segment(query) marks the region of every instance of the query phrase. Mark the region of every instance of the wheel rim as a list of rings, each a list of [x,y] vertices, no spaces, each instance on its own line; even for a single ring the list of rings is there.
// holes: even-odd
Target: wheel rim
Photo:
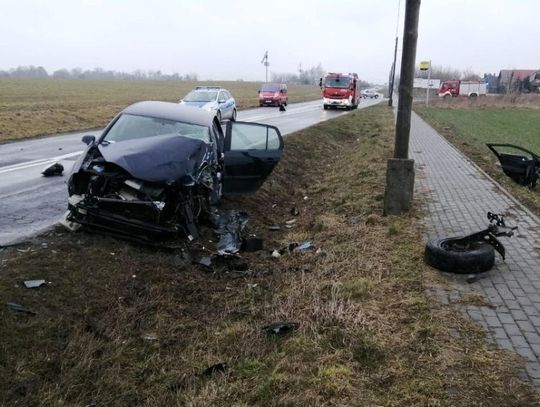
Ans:
[[[473,242],[464,244],[454,241],[448,241],[443,243],[442,242],[441,246],[445,251],[452,252],[465,252],[473,250],[486,243],[478,241],[479,242]]]

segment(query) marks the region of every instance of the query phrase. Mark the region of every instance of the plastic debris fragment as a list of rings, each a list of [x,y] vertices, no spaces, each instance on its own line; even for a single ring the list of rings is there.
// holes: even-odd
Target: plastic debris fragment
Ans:
[[[46,281],[43,279],[39,279],[35,280],[28,280],[24,281],[24,284],[26,288],[37,288],[41,286],[46,284]]]
[[[277,335],[281,336],[290,333],[294,330],[298,329],[300,324],[296,322],[276,322],[271,324],[264,327],[263,328],[268,334]]]

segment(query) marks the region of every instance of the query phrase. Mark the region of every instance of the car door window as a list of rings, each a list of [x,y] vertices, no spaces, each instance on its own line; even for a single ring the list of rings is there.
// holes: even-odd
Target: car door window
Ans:
[[[227,99],[223,91],[222,91],[219,93],[218,102],[223,102],[227,100]]]
[[[280,148],[281,142],[278,133],[275,128],[271,127],[240,123],[235,123],[231,130],[230,145],[230,150],[276,150]]]

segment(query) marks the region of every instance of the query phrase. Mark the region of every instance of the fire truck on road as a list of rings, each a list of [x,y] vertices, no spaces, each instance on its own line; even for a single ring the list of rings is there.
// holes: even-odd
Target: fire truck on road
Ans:
[[[323,102],[323,106],[325,110],[332,108],[342,107],[348,109],[348,110],[357,108],[361,98],[360,91],[360,82],[356,73],[343,74],[341,73],[328,73],[321,79],[319,84],[322,90]]]
[[[484,96],[487,94],[487,84],[477,81],[444,80],[441,84],[437,96],[447,98],[461,96],[471,97]]]

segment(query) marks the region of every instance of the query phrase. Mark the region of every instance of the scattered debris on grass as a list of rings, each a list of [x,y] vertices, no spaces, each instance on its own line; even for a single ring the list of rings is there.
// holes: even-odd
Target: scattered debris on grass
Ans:
[[[276,322],[269,325],[263,327],[263,330],[269,334],[281,336],[291,333],[294,330],[298,329],[300,325],[298,322]]]
[[[255,237],[251,237],[243,240],[241,248],[241,251],[248,252],[253,252],[260,251],[264,249],[264,240],[260,238]]]
[[[36,280],[28,280],[24,281],[24,286],[27,288],[36,288],[41,287],[41,286],[46,284],[46,281],[43,279],[38,279]]]
[[[215,229],[215,233],[220,237],[217,246],[217,251],[218,255],[229,255],[238,253],[242,246],[242,240],[241,235],[249,219],[247,213],[243,211],[234,210],[230,210],[219,213],[218,218],[216,221]]]
[[[202,375],[207,376],[211,376],[217,373],[223,373],[228,369],[228,365],[224,362],[221,362],[210,366],[204,370],[203,369]]]
[[[36,313],[32,311],[28,308],[20,304],[16,303],[7,303],[8,308],[13,311],[26,314],[29,315],[36,315]]]

